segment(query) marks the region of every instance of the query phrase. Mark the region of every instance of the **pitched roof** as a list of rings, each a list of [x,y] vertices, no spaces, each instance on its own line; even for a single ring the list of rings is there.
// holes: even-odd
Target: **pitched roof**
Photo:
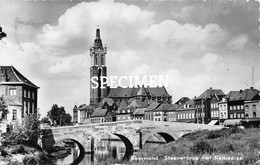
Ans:
[[[126,88],[118,87],[116,88],[110,88],[110,89],[109,93],[107,97],[113,98],[114,97],[130,97],[132,92],[132,88]]]
[[[194,99],[192,99],[190,100],[184,104],[177,108],[179,109],[176,110],[181,110],[194,109],[195,108],[195,104]]]
[[[259,97],[256,99],[259,99],[260,98],[259,94],[259,90],[251,88],[250,89],[246,89],[243,91],[231,91],[227,94],[226,98],[228,98],[230,102],[231,101],[238,101],[243,100],[248,101],[252,100],[255,96]]]
[[[250,89],[246,89],[241,93],[242,97],[242,100],[250,101],[251,100],[257,95],[259,96],[259,90],[251,88]]]
[[[187,97],[183,97],[179,99],[175,104],[182,105],[188,101],[191,100]]]
[[[234,101],[239,100],[240,96],[240,94],[243,92],[241,91],[231,91],[224,97],[230,100],[228,101]]]
[[[84,104],[81,104],[77,109],[81,111],[84,110],[90,111],[90,112],[94,110],[95,108],[93,106]]]
[[[177,104],[171,104],[171,107],[167,110],[169,111],[173,111],[177,110],[178,106],[179,107],[181,106]]]
[[[106,103],[105,102],[110,106],[112,106],[114,103],[113,99],[109,98],[103,98],[102,100],[102,104]]]
[[[153,103],[148,106],[145,111],[146,112],[155,110],[160,104],[161,103],[156,103],[158,102],[154,103]]]
[[[25,77],[18,71],[12,66],[0,66],[0,75],[5,74],[6,76],[6,82],[3,82],[2,80],[1,84],[11,84],[9,83],[16,84],[25,84],[31,86],[35,88],[40,88],[38,87]]]
[[[141,106],[143,102],[141,100],[137,99],[133,99],[132,102],[127,106],[140,107]]]
[[[225,95],[223,91],[220,89],[215,89],[209,88],[211,89],[208,89],[202,93],[199,97],[195,98],[195,100],[204,99],[210,98],[215,95],[220,96],[224,96]]]
[[[150,96],[155,96],[159,97],[166,96],[170,96],[167,92],[165,88],[164,89],[164,85],[163,87],[148,87],[147,90]]]
[[[133,97],[139,95],[148,95],[156,97],[170,96],[167,92],[165,88],[163,87],[148,87],[146,88],[142,86],[143,87],[134,88],[136,87],[130,88],[131,87],[124,88],[120,87],[114,88],[110,88],[109,93],[107,97],[112,98],[123,97],[121,98],[128,97],[126,98]]]
[[[143,85],[139,90],[136,95],[139,96],[147,96],[148,95],[146,90]]]
[[[146,109],[147,108],[136,108],[133,113],[133,115],[144,115],[146,113],[144,113]]]
[[[91,113],[91,117],[105,117],[108,112],[108,110],[106,109],[96,108],[92,114]]]
[[[167,103],[161,103],[163,104],[159,104],[161,105],[154,110],[157,111],[168,111],[169,108],[170,110],[171,106],[171,105]]]

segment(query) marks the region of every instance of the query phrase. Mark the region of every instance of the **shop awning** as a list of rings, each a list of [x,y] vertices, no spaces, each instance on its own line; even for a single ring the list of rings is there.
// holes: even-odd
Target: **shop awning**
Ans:
[[[240,125],[242,120],[243,119],[228,119],[224,121],[223,125],[227,125],[225,126],[232,125]]]
[[[208,122],[208,125],[214,125],[219,121],[217,120],[211,120],[209,124]]]

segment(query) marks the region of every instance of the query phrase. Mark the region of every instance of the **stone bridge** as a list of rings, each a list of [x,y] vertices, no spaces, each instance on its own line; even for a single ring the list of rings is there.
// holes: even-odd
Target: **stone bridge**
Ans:
[[[145,143],[147,139],[155,134],[159,134],[167,143],[178,139],[184,135],[193,131],[206,129],[209,130],[221,129],[221,126],[198,124],[191,123],[169,122],[156,121],[136,120],[130,120],[126,121],[110,122],[104,123],[92,124],[72,126],[60,127],[54,127],[47,129],[43,129],[43,133],[41,139],[41,145],[44,149],[48,150],[56,143],[63,140],[67,139],[71,139],[78,142],[81,148],[84,148],[84,152],[88,152],[92,151],[91,145],[93,149],[93,144],[90,143],[94,143],[94,145],[102,139],[111,139],[115,136],[119,137],[124,143],[126,147],[126,151],[130,151],[142,149],[142,147]]]

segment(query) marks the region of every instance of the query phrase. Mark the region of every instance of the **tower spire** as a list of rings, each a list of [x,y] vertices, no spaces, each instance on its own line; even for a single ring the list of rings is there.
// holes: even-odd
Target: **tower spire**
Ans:
[[[97,48],[103,48],[102,43],[102,41],[100,36],[100,32],[99,25],[96,30],[96,39],[94,41],[94,47]]]

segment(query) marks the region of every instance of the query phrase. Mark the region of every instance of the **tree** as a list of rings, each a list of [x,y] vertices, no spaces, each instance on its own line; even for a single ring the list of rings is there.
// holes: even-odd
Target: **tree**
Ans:
[[[64,108],[65,107],[58,107],[58,105],[56,104],[54,104],[51,109],[49,112],[48,110],[47,117],[51,120],[52,124],[53,124],[61,126],[67,125],[71,125],[71,115],[67,113],[66,112]]]
[[[4,117],[5,116],[7,115],[8,111],[8,107],[5,100],[4,96],[2,95],[0,98],[0,119],[1,121]]]
[[[40,126],[40,119],[39,121],[40,115],[38,114],[28,114],[26,115],[25,115],[24,119],[21,125],[15,130],[2,134],[2,136],[1,143],[5,146],[19,144],[28,143],[32,145],[37,145],[37,140],[39,137],[41,133]]]
[[[45,117],[41,119],[41,123],[44,124],[49,124],[50,126],[50,122],[48,117]]]

